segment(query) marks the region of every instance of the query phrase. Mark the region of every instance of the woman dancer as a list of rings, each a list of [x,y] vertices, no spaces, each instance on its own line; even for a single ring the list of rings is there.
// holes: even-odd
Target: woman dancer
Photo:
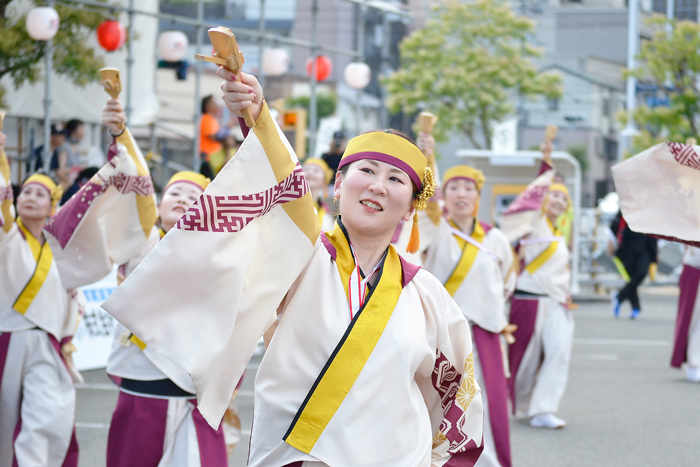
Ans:
[[[61,196],[61,188],[46,175],[34,174],[24,182],[17,200],[18,217],[14,219],[8,162],[3,151],[4,135],[0,136],[0,262],[0,415],[0,467],[35,465],[54,467],[78,466],[78,448],[74,431],[75,409],[75,390],[73,378],[80,378],[65,353],[77,325],[78,313],[72,289],[97,281],[112,271],[112,261],[125,261],[143,246],[155,220],[155,203],[152,184],[146,164],[129,133],[125,133],[110,146],[107,164],[54,215],[56,205]]]
[[[241,79],[221,68],[225,104],[240,117],[244,108],[251,110],[255,123],[236,157],[229,163],[185,216],[197,220],[172,231],[104,305],[154,349],[188,370],[196,383],[200,410],[212,425],[218,424],[233,389],[260,335],[280,316],[256,378],[255,417],[251,436],[249,466],[347,465],[380,466],[474,465],[481,451],[483,413],[480,391],[473,377],[473,357],[468,323],[445,289],[431,274],[403,261],[389,242],[400,220],[407,220],[432,196],[434,185],[421,150],[400,135],[378,131],[362,135],[349,142],[334,183],[341,213],[333,231],[320,235],[312,200],[291,148],[271,117],[256,78],[241,72]],[[156,297],[178,311],[164,324],[161,313],[145,314]],[[277,204],[268,203],[257,212],[249,200],[259,199],[254,190],[264,189],[265,176],[273,188],[258,195],[262,201],[278,195]],[[201,288],[214,296],[195,318],[193,299]],[[211,261],[200,260],[209,248],[227,252]],[[244,208],[252,220],[230,216]],[[195,248],[200,267],[186,253]],[[219,201],[219,209],[209,216],[209,206]],[[186,291],[178,286],[185,279],[189,285]],[[164,281],[172,285],[165,294]],[[135,310],[136,296],[142,298]],[[187,357],[179,351],[188,347]]]
[[[518,252],[522,265],[510,311],[510,322],[518,327],[514,333],[515,343],[509,346],[509,356],[511,379],[511,397],[515,413],[527,413],[532,427],[561,428],[567,423],[555,415],[567,384],[573,342],[574,320],[568,308],[570,279],[569,253],[565,240],[555,227],[557,219],[565,213],[570,202],[567,188],[562,184],[553,182],[554,171],[551,162],[552,144],[547,141],[541,146],[544,157],[539,177],[515,200],[501,218],[501,227],[511,242],[518,242]]]
[[[107,448],[107,467],[117,467],[138,465],[145,467],[190,466],[227,467],[227,457],[223,429],[213,430],[196,410],[196,398],[194,385],[187,372],[169,362],[147,348],[145,344],[119,323],[115,331],[115,337],[107,368],[108,375],[120,386],[119,397],[111,420]],[[200,174],[192,172],[179,172],[172,177],[164,190],[159,206],[160,228],[154,230],[148,243],[136,257],[120,267],[120,279],[127,277],[158,242],[174,225],[209,184],[209,180]]]
[[[508,388],[499,335],[508,324],[505,314],[505,305],[515,288],[516,274],[511,246],[502,231],[477,220],[481,190],[485,181],[483,173],[475,168],[461,165],[453,167],[446,171],[442,185],[447,216],[443,216],[437,201],[433,197],[428,203],[425,216],[420,217],[422,264],[442,282],[470,323],[476,352],[475,365],[476,379],[483,391],[484,407],[484,450],[477,465],[509,467],[511,463],[508,412]],[[429,161],[432,157],[435,143],[431,136],[420,133],[417,143]]]
[[[680,368],[684,362],[686,365],[686,379],[691,382],[700,383],[700,300],[698,300],[698,291],[700,283],[700,248],[687,246],[683,259],[683,269],[679,281],[680,292],[673,352],[671,362],[671,367]]]

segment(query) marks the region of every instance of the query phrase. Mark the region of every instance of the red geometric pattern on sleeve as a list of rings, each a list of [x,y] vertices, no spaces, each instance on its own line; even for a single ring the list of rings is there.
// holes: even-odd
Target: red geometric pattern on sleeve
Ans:
[[[114,186],[120,193],[125,194],[133,192],[142,196],[151,196],[154,192],[154,187],[153,182],[150,176],[138,176],[126,175],[122,173],[118,173],[117,175],[111,176],[110,175],[109,180],[103,180],[107,186]]]
[[[262,192],[250,195],[234,196],[215,196],[203,194],[199,198],[181,218],[174,227],[178,229],[192,231],[221,232],[235,233],[239,231],[255,218],[264,215],[277,206],[303,197],[309,190],[301,166],[298,162],[293,172],[282,182]]]
[[[700,158],[694,149],[693,146],[680,143],[669,142],[668,145],[669,151],[673,154],[676,161],[685,166],[698,170],[700,170]]]
[[[450,443],[448,451],[452,454],[463,451],[470,440],[468,435],[463,430],[466,419],[466,413],[457,402],[457,397],[460,387],[463,375],[454,367],[442,352],[438,351],[436,361],[433,369],[432,380],[433,386],[440,396],[443,413],[443,419],[439,430]]]

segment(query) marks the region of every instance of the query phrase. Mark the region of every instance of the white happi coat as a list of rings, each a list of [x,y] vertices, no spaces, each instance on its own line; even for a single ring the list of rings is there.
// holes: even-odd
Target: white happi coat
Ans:
[[[318,240],[319,221],[301,169],[293,151],[265,107],[258,121],[237,153],[183,218],[104,304],[105,308],[153,349],[187,370],[196,384],[200,411],[211,425],[218,426],[234,388],[262,333],[273,323],[280,303],[283,313],[276,332],[260,366],[256,387],[256,418],[251,439],[251,465],[278,466],[305,459],[333,465],[412,466],[444,465],[453,457],[465,457],[464,465],[473,465],[480,450],[483,423],[480,391],[473,378],[470,336],[466,320],[440,283],[426,271],[416,271],[406,283],[391,282],[393,292],[400,286],[397,303],[357,377],[311,447],[296,449],[284,441],[287,430],[313,388],[326,363],[333,359],[346,332],[353,337],[347,296],[331,251]],[[248,205],[248,201],[267,197],[268,203],[261,209]],[[370,297],[367,303],[382,304],[382,296]],[[248,218],[235,217],[239,212],[249,212]]]
[[[457,306],[436,278],[421,268],[404,288],[387,326],[364,368],[340,407],[335,413],[311,453],[305,454],[285,443],[283,439],[319,374],[350,325],[348,302],[336,263],[325,246],[318,242],[313,257],[282,302],[280,323],[260,366],[256,380],[255,417],[251,439],[250,466],[284,465],[298,461],[321,461],[328,465],[415,466],[442,465],[449,460],[448,443],[435,433],[451,424],[446,419],[451,397],[441,398],[441,392],[458,381],[463,370],[458,362],[468,362],[467,384],[462,383],[463,388],[472,388],[471,394],[458,391],[456,408],[467,419],[464,426],[455,425],[447,435],[451,439],[456,434],[466,444],[475,433],[479,444],[482,427],[480,392],[471,374],[473,362],[468,326]],[[366,415],[380,412],[387,425]],[[387,435],[399,429],[400,435]]]
[[[513,293],[517,276],[511,247],[506,237],[500,230],[481,223],[486,235],[481,243],[485,250],[479,250],[467,275],[452,296],[460,307],[466,318],[486,330],[495,333],[500,333],[507,324],[505,313],[505,303]],[[434,274],[442,284],[447,284],[463,254],[463,250],[448,220],[440,216],[436,224],[429,216],[420,216],[421,249],[423,266]]]

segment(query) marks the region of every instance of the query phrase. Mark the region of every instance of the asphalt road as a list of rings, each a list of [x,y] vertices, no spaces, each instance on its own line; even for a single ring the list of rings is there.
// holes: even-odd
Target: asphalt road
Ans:
[[[700,384],[687,383],[682,372],[669,367],[678,292],[671,288],[664,288],[642,295],[642,318],[634,322],[626,318],[613,319],[607,302],[585,302],[575,313],[576,326],[573,359],[569,384],[558,415],[569,423],[565,429],[552,431],[530,428],[526,420],[511,420],[512,463],[516,467],[579,466],[696,466],[700,457]],[[84,373],[86,383],[78,387],[77,433],[81,451],[80,467],[100,467],[105,465],[106,440],[109,421],[118,394],[101,369]],[[238,399],[244,431],[242,441],[230,459],[230,466],[245,466],[252,413],[254,376],[260,358],[255,358],[249,365]],[[628,316],[630,309],[623,307],[623,316]]]

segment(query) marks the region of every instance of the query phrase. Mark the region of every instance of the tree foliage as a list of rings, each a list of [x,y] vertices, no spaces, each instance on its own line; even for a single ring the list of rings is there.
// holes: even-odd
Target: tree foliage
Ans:
[[[337,102],[337,97],[335,94],[324,92],[316,94],[317,106],[317,114],[318,120],[334,114],[336,110]],[[297,96],[299,97],[289,98],[285,101],[285,106],[288,108],[303,108],[307,110],[307,125],[309,124],[310,112],[310,96]]]
[[[88,83],[99,79],[99,71],[104,65],[104,61],[89,44],[89,39],[99,24],[108,18],[101,13],[66,6],[56,5],[55,8],[60,18],[59,30],[54,38],[53,72],[69,77],[76,85],[83,86]],[[35,82],[40,79],[46,51],[46,41],[34,41],[28,34],[25,25],[28,10],[24,10],[26,2],[21,5],[22,12],[18,1],[11,2],[0,0],[0,64],[0,79],[6,75],[11,77],[15,89],[22,84]],[[0,107],[6,106],[4,99],[6,90],[0,85]]]
[[[557,74],[538,72],[530,59],[540,56],[541,52],[526,41],[534,28],[534,22],[524,17],[515,15],[505,0],[477,0],[467,3],[450,0],[441,2],[433,8],[433,12],[425,27],[414,32],[400,44],[401,64],[399,70],[385,80],[392,111],[403,110],[410,113],[420,110],[429,110],[440,117],[435,129],[436,138],[443,139],[454,130],[465,135],[476,148],[490,147],[494,124],[513,114],[515,96],[534,97],[542,95],[553,98],[561,96],[561,77]]]
[[[636,153],[644,150],[660,142],[667,141],[685,142],[688,137],[698,138],[700,125],[700,90],[697,79],[700,69],[700,24],[688,21],[671,22],[673,29],[670,35],[665,31],[668,21],[665,17],[655,16],[648,21],[655,31],[651,40],[643,43],[640,51],[638,69],[627,74],[637,77],[641,83],[652,84],[657,88],[655,95],[644,105],[638,106],[632,114],[633,120],[638,124],[639,134],[634,137],[632,151]],[[628,116],[623,110],[618,117],[622,124],[626,124]]]

